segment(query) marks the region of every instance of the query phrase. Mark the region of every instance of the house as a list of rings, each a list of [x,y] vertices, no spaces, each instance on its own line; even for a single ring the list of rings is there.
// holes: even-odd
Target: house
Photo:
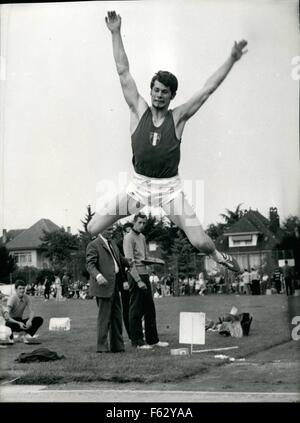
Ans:
[[[41,269],[50,267],[49,259],[44,254],[41,248],[42,241],[41,241],[44,231],[51,232],[61,229],[49,219],[41,219],[29,228],[24,230],[13,230],[9,231],[3,230],[3,235],[1,240],[11,255],[15,256],[16,263],[19,267],[32,266]]]
[[[279,251],[278,247],[283,236],[283,232],[280,228],[279,217],[276,208],[271,207],[269,211],[269,220],[258,211],[250,210],[245,212],[243,216],[236,222],[225,230],[224,234],[217,238],[215,243],[218,250],[230,254],[235,257],[242,269],[260,268],[271,262],[276,266],[280,264],[285,258],[292,259],[292,252],[286,251]],[[211,268],[212,266],[208,258],[206,267]]]

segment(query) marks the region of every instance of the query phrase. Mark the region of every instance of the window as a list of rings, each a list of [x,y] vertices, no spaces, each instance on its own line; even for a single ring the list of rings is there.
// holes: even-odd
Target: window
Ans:
[[[255,246],[257,245],[258,235],[256,234],[241,234],[239,235],[230,235],[229,238],[229,247],[240,247]]]
[[[17,265],[21,266],[31,266],[32,264],[32,254],[29,250],[28,252],[24,251],[26,252],[14,252],[13,254]]]

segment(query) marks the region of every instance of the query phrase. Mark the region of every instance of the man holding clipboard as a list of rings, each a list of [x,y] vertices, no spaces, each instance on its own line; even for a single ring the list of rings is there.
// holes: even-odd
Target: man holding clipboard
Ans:
[[[151,287],[149,279],[149,272],[147,264],[152,263],[147,256],[147,249],[144,235],[141,233],[146,223],[147,219],[146,215],[139,213],[134,216],[134,224],[132,230],[124,236],[123,246],[125,257],[132,260],[133,262],[129,277],[130,296],[129,323],[132,345],[138,349],[149,350],[154,346],[163,347],[167,347],[169,343],[159,341],[156,323],[156,314]],[[145,344],[142,323],[143,317],[145,326]]]

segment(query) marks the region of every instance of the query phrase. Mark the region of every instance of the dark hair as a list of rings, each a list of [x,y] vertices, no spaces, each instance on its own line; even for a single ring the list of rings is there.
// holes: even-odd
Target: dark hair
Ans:
[[[139,213],[135,214],[134,218],[134,222],[135,222],[139,219],[137,218],[146,219],[147,219],[147,217],[144,213],[138,212]]]
[[[150,84],[150,88],[152,89],[156,80],[158,81],[167,87],[169,87],[172,95],[174,97],[176,93],[178,86],[178,81],[175,75],[167,71],[158,71],[153,77]]]
[[[25,281],[21,280],[17,280],[15,283],[15,288],[16,290],[19,286],[23,286],[26,287],[26,285],[27,285]]]
[[[123,225],[122,230],[125,232],[128,227],[132,228],[133,226],[134,225],[130,222],[127,222]]]

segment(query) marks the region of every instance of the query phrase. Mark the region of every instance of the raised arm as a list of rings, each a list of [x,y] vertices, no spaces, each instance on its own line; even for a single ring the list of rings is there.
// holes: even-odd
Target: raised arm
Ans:
[[[184,123],[191,117],[196,113],[203,104],[209,97],[220,85],[224,80],[232,68],[236,61],[238,61],[246,51],[246,50],[243,51],[247,44],[245,40],[238,42],[240,43],[235,42],[229,57],[225,62],[206,82],[202,89],[197,92],[185,103],[178,107],[174,109],[174,117],[180,125],[180,121]]]
[[[129,63],[124,47],[121,34],[121,19],[120,15],[117,15],[115,11],[110,11],[105,18],[106,24],[111,33],[112,37],[113,53],[115,61],[118,74],[120,79],[121,85],[125,99],[132,112],[136,113],[140,117],[144,111],[147,106],[147,104],[143,98],[140,95],[137,89],[136,84],[129,70]]]

